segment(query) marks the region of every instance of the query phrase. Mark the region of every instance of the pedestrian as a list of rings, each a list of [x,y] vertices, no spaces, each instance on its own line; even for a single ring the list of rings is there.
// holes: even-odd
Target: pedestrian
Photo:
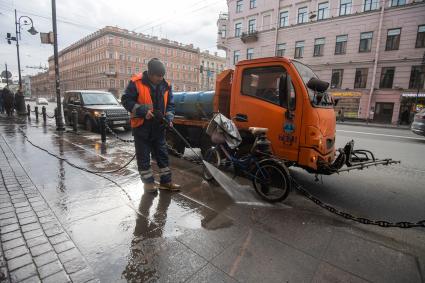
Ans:
[[[14,100],[14,96],[12,92],[6,87],[5,89],[4,87],[3,94],[4,106],[8,117],[12,116],[13,114]]]
[[[343,106],[340,111],[340,121],[343,122],[344,122],[344,120],[345,110]]]
[[[150,192],[155,192],[159,189],[173,191],[179,191],[180,186],[172,182],[172,175],[169,166],[167,147],[165,140],[165,131],[166,127],[164,120],[170,127],[174,118],[174,103],[171,85],[164,79],[165,73],[165,66],[159,59],[153,58],[148,63],[148,70],[142,73],[134,75],[130,81],[121,100],[123,105],[131,114],[131,126],[133,130],[138,168],[141,179],[144,184],[145,191]],[[153,173],[151,168],[150,157],[151,153],[154,158],[159,168],[160,181],[159,185],[155,184]]]
[[[3,114],[4,112],[4,90],[3,88],[0,92],[0,113]]]

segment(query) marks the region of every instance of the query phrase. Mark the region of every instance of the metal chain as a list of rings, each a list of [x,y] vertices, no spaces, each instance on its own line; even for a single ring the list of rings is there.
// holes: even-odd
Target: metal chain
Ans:
[[[304,189],[302,185],[301,185],[296,181],[292,178],[292,181],[296,184],[295,188],[300,192],[307,198],[319,206],[327,210],[332,213],[347,219],[364,224],[375,225],[386,228],[389,227],[407,228],[418,227],[425,227],[425,220],[422,220],[415,223],[404,221],[396,222],[392,222],[380,220],[372,220],[365,218],[353,216],[352,214],[341,211],[323,202]]]
[[[125,143],[134,143],[134,140],[126,139],[121,138],[121,137],[110,128],[106,122],[105,120],[105,128],[117,139]]]

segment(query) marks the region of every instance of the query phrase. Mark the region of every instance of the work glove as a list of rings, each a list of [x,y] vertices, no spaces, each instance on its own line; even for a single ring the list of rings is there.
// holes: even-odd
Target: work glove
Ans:
[[[163,122],[164,116],[162,112],[159,110],[153,110],[154,119],[160,123],[161,125]]]

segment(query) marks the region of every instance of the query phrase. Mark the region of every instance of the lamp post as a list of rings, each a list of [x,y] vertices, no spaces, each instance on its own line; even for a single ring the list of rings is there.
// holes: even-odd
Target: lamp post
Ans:
[[[25,103],[23,97],[22,86],[21,69],[20,64],[19,41],[21,37],[21,30],[22,26],[31,25],[30,29],[27,31],[32,35],[34,35],[38,33],[35,29],[33,25],[33,21],[30,17],[26,16],[20,16],[18,19],[16,8],[15,11],[15,37],[12,37],[10,33],[7,33],[7,38],[6,38],[9,44],[11,44],[11,41],[16,41],[17,55],[18,66],[19,84],[19,91],[18,89],[19,96],[17,97],[18,101],[17,102],[16,101],[18,114],[25,114],[26,112],[25,107]],[[21,24],[21,19],[24,19],[23,24]]]

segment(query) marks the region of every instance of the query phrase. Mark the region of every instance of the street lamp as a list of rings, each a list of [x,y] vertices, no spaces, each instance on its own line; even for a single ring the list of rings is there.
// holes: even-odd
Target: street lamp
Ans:
[[[21,38],[21,30],[22,26],[26,26],[31,25],[31,28],[27,31],[32,35],[34,35],[38,33],[35,29],[33,25],[33,21],[30,17],[26,16],[20,16],[18,20],[17,16],[17,12],[15,8],[15,37],[12,37],[10,33],[7,33],[7,40],[10,45],[12,41],[16,41],[17,55],[18,66],[19,84],[19,88],[18,92],[21,97],[17,98],[20,99],[16,102],[17,104],[17,110],[19,114],[24,114],[25,112],[25,103],[23,98],[22,89],[22,82],[21,73],[20,60],[19,45],[19,41]],[[23,23],[21,24],[21,19],[24,19]]]

